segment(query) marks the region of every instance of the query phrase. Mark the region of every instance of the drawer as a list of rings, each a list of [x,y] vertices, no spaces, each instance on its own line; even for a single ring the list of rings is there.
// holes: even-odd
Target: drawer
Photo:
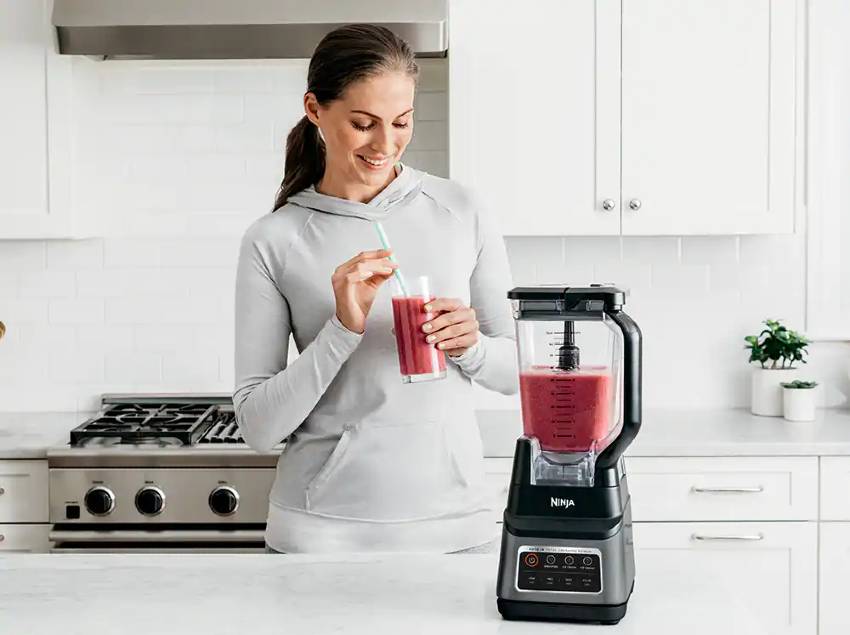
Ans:
[[[1,460],[0,465],[0,523],[17,523],[21,522],[38,523],[47,523],[49,519],[48,514],[48,469],[46,460]]]
[[[758,522],[655,523],[636,523],[633,527],[636,573],[635,600],[648,615],[658,615],[656,629],[646,629],[647,633],[667,634],[684,632],[774,635],[812,635],[817,632],[817,561],[818,525],[814,522]]]
[[[47,553],[50,545],[48,537],[50,525],[43,522],[43,524],[0,524],[0,553],[16,552]]]
[[[850,520],[850,457],[820,457],[820,492],[821,520]]]
[[[816,457],[690,457],[668,458],[630,457],[625,460],[632,501],[633,520],[638,521],[706,521],[816,520],[818,516],[818,466]]]

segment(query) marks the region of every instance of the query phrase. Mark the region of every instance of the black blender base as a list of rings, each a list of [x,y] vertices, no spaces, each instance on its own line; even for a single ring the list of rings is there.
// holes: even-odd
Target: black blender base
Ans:
[[[497,607],[503,618],[510,620],[556,621],[611,624],[616,624],[626,615],[627,603],[616,605],[587,605],[520,601],[497,598]]]

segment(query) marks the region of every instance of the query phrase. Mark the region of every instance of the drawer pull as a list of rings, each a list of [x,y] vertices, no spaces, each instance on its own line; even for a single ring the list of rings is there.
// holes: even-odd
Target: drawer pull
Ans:
[[[3,542],[5,539],[5,535],[1,534],[0,535],[0,542]]]
[[[755,535],[722,535],[714,536],[699,534],[692,534],[690,539],[698,541],[759,541],[764,539],[764,535],[760,533]]]
[[[5,493],[5,489],[2,487],[0,487],[0,495],[6,494]]]
[[[764,486],[748,487],[702,487],[692,486],[691,491],[695,493],[760,493],[764,491]]]

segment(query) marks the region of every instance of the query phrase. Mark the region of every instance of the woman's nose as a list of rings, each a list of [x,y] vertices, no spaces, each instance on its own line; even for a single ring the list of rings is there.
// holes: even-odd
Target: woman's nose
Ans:
[[[373,150],[382,154],[383,155],[388,155],[393,153],[395,148],[395,144],[392,131],[380,126],[371,145]]]

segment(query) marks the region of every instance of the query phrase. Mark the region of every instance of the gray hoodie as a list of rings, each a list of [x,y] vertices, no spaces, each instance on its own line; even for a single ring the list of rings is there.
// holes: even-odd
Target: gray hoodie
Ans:
[[[485,487],[481,443],[474,415],[471,381],[507,395],[517,392],[517,372],[513,322],[505,292],[512,284],[503,241],[490,219],[459,184],[399,164],[397,177],[367,204],[317,193],[312,186],[291,197],[285,206],[258,219],[248,228],[241,245],[236,286],[234,404],[241,431],[248,445],[263,452],[286,439],[271,493],[266,541],[278,551],[453,551],[485,542],[497,533]],[[402,384],[392,326],[391,283],[380,287],[362,335],[348,330],[336,317],[331,278],[334,268],[360,251],[380,248],[373,220],[381,221],[405,275],[428,274],[435,296],[458,298],[475,309],[482,334],[478,344],[448,363],[445,380]],[[290,333],[300,355],[287,367]]]

